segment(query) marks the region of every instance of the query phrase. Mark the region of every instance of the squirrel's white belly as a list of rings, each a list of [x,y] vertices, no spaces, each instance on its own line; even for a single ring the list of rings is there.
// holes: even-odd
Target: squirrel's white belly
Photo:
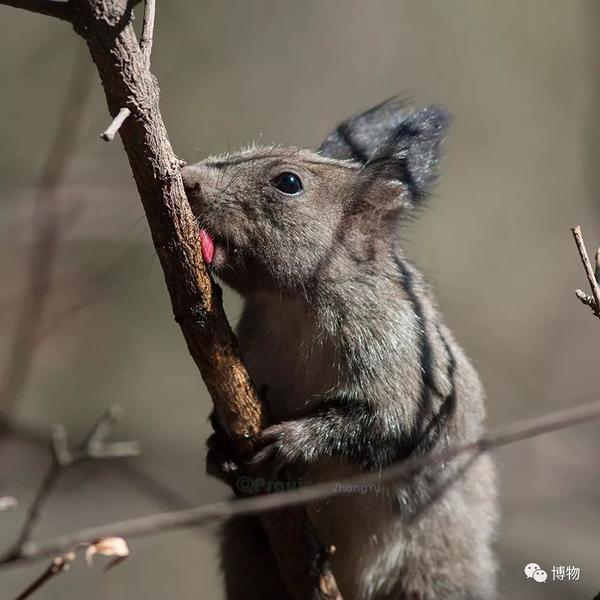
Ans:
[[[264,320],[268,323],[268,329],[255,337],[239,337],[245,361],[252,377],[259,390],[265,388],[271,419],[276,422],[296,419],[311,412],[319,403],[326,394],[334,394],[342,388],[345,382],[345,378],[340,368],[335,341],[323,335],[310,317],[293,306],[285,304],[285,310],[278,304],[279,312]]]

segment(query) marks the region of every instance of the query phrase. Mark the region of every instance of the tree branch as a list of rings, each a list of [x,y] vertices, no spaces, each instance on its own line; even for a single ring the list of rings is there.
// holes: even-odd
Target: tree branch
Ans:
[[[429,466],[454,460],[464,455],[471,455],[470,462],[478,455],[511,444],[600,419],[600,399],[593,402],[558,411],[539,417],[514,423],[486,434],[472,442],[448,448],[440,453],[415,456],[379,471],[366,472],[343,480],[325,482],[296,489],[247,498],[224,501],[193,508],[157,514],[86,529],[40,542],[31,542],[25,545],[22,555],[16,560],[0,562],[0,567],[55,555],[80,543],[88,543],[94,539],[115,536],[128,538],[159,533],[163,531],[194,526],[214,525],[217,520],[246,515],[256,514],[323,500],[337,496],[363,492],[365,486],[375,486],[379,488],[384,484],[391,482],[406,484],[423,469]]]
[[[74,452],[69,451],[65,430],[62,426],[56,426],[53,431],[51,446],[51,463],[27,512],[26,518],[16,541],[0,562],[11,562],[22,557],[24,547],[29,541],[42,513],[44,507],[65,470],[84,461],[131,457],[139,455],[139,445],[135,442],[116,442],[108,443],[106,439],[122,414],[121,410],[118,406],[114,405],[108,408]]]
[[[592,292],[591,296],[579,289],[574,292],[582,303],[586,305],[594,312],[595,316],[600,317],[600,285],[598,281],[598,276],[600,272],[600,247],[596,254],[596,262],[595,269],[592,268],[585,245],[582,234],[581,227],[578,225],[570,229],[575,240],[580,257],[582,263]]]
[[[2,0],[0,3],[9,6],[49,16],[55,17],[59,19],[68,21],[71,17],[71,3],[67,0]]]
[[[158,105],[158,87],[148,68],[131,24],[132,5],[126,0],[82,0],[69,3],[71,21],[76,32],[85,39],[102,81],[110,114],[117,115],[123,107],[132,111],[119,130],[148,221],[153,241],[163,269],[175,317],[181,328],[192,356],[201,373],[213,400],[218,417],[235,442],[242,456],[250,456],[254,437],[266,424],[265,412],[242,361],[235,337],[226,319],[222,306],[220,289],[212,283],[201,256],[198,227],[187,200],[179,171],[181,164],[172,150]],[[341,599],[329,567],[325,549],[318,543],[312,525],[303,509],[291,509],[284,514],[265,515],[263,522],[290,594],[297,599]],[[36,5],[46,15],[49,7],[43,2],[0,1],[33,10]]]
[[[145,494],[167,509],[171,510],[188,508],[193,505],[189,500],[149,473],[130,462],[116,462],[113,468],[120,470],[127,479]],[[23,424],[17,424],[13,422],[4,421],[0,419],[0,432],[6,432],[38,447],[47,447],[49,443],[48,436],[35,428],[29,427]],[[18,504],[16,499],[9,496],[0,497],[0,511],[15,508]]]
[[[155,14],[155,0],[145,0],[144,14],[142,31],[140,39],[140,48],[144,57],[146,68],[150,68],[150,60],[152,48]]]
[[[65,554],[55,557],[45,571],[31,584],[14,599],[17,600],[24,600],[28,598],[50,580],[59,574],[67,570],[75,558],[74,552],[67,552]]]

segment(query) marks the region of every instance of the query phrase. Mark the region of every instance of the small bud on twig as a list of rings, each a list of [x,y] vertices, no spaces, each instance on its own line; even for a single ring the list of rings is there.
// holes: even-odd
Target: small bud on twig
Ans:
[[[125,540],[120,537],[108,537],[106,538],[101,538],[90,544],[86,550],[85,557],[87,563],[91,568],[93,558],[95,554],[101,554],[105,556],[114,557],[114,559],[106,566],[105,570],[109,570],[124,560],[129,556],[129,549]]]
[[[10,496],[4,496],[0,498],[0,512],[13,509],[18,506],[18,502],[14,497]]]

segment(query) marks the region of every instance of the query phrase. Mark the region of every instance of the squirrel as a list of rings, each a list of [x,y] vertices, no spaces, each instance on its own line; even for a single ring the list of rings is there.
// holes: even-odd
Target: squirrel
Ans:
[[[341,479],[353,473],[380,469],[411,456],[442,452],[448,447],[476,440],[483,433],[484,392],[477,373],[440,316],[431,291],[403,251],[400,238],[403,225],[422,208],[438,174],[441,145],[449,120],[446,111],[434,105],[417,110],[392,99],[342,122],[315,151],[293,147],[255,147],[207,160],[182,168],[184,186],[200,228],[201,252],[211,271],[243,297],[244,305],[237,332],[242,355],[257,389],[263,390],[272,424],[259,435],[251,465],[266,472],[272,480],[293,477],[304,483]],[[492,545],[497,519],[495,471],[488,454],[475,459],[444,461],[426,467],[408,482],[392,483],[308,505],[308,512],[325,547],[335,546],[330,565],[345,600],[489,600],[495,597],[495,561]],[[289,599],[258,517],[239,517],[225,522],[220,551],[228,600]],[[225,437],[214,417],[216,432],[209,440],[208,471],[228,477],[244,467],[227,458]]]

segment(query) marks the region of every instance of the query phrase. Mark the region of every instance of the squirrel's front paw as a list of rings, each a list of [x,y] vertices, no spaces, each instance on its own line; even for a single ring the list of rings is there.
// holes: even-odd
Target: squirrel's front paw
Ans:
[[[311,441],[309,419],[300,419],[292,421],[287,421],[267,427],[255,439],[255,453],[253,457],[248,463],[251,468],[265,474],[274,477],[282,473],[287,476],[299,474],[305,467],[314,451]]]
[[[208,474],[217,478],[231,486],[233,486],[236,480],[240,475],[240,467],[235,458],[235,451],[230,440],[220,433],[213,433],[207,441],[206,470]]]

